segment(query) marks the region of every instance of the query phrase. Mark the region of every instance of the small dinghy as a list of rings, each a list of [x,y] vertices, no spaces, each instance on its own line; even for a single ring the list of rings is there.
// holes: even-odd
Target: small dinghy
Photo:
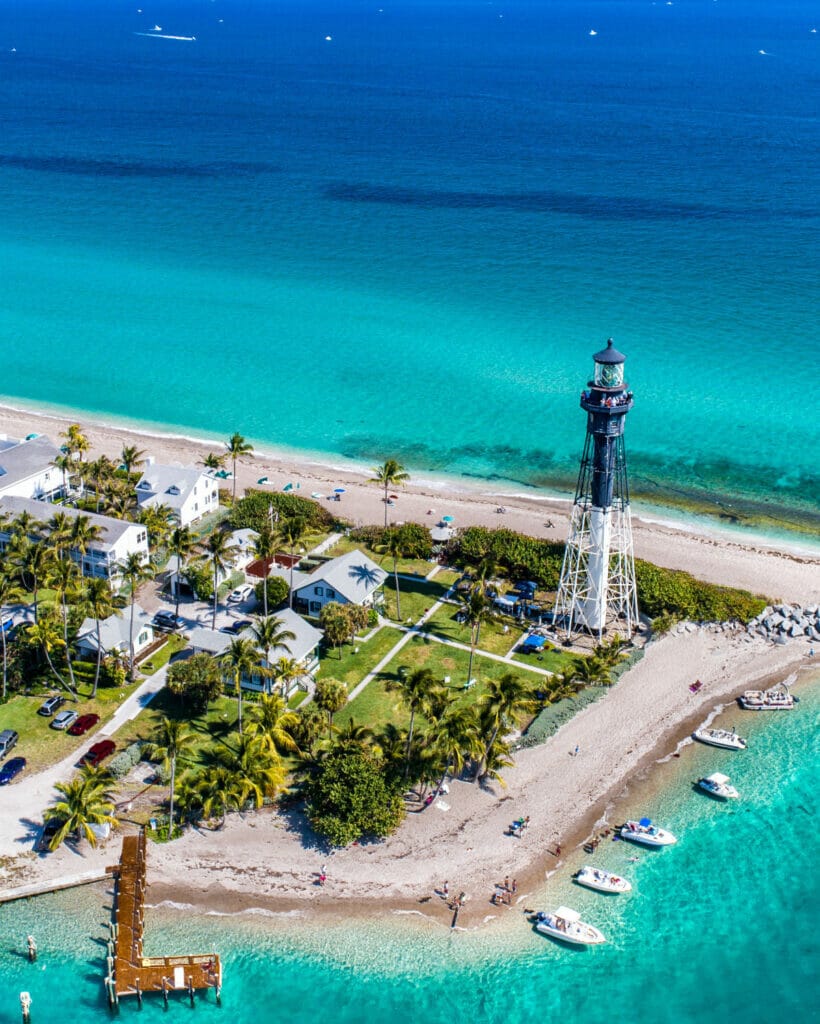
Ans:
[[[733,799],[737,799],[739,796],[737,789],[731,785],[729,777],[720,773],[714,773],[698,780],[697,785],[701,790],[712,796],[722,800]]]
[[[584,866],[575,874],[574,879],[578,884],[603,893],[625,893],[631,891],[632,887],[630,882],[623,878],[607,871],[589,866]]]
[[[582,921],[578,912],[569,908],[561,906],[554,913],[540,912],[536,915],[536,931],[569,944],[580,946],[598,945],[606,942],[604,935],[595,927]]]

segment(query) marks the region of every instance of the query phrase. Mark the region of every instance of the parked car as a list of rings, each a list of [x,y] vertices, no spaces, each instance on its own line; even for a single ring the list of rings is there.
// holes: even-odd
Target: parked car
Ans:
[[[115,751],[116,745],[113,740],[107,739],[94,744],[80,759],[80,764],[86,764],[94,766],[98,765]]]
[[[43,829],[35,845],[36,852],[48,852],[53,838],[62,826],[62,822],[58,819],[49,819],[45,824]]]
[[[59,730],[65,730],[75,722],[79,717],[77,712],[72,710],[66,710],[58,713],[50,724],[52,728]]]
[[[0,769],[0,785],[8,785],[15,777],[21,773],[26,766],[26,762],[25,758],[19,757],[15,757],[6,762]]]
[[[254,587],[250,584],[246,583],[236,587],[228,596],[227,601],[230,603],[241,603],[249,599],[254,594]]]
[[[91,713],[80,715],[77,719],[68,729],[68,733],[73,736],[78,736],[83,735],[96,725],[99,721],[99,715]]]
[[[7,729],[0,732],[0,759],[5,758],[15,746],[19,737],[16,731]]]
[[[237,635],[247,628],[253,625],[252,620],[246,619],[237,620],[221,628],[220,631],[228,634]]]
[[[45,701],[38,710],[38,714],[48,718],[55,713],[65,702],[65,698],[60,695],[55,695],[46,699]]]
[[[175,631],[183,628],[184,624],[183,620],[170,611],[160,610],[154,616],[152,622],[153,626],[160,630],[169,631]]]

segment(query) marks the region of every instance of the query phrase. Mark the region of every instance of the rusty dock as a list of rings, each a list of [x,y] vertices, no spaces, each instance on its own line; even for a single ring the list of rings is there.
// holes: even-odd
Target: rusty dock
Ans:
[[[143,957],[144,905],[146,878],[146,839],[143,831],[138,835],[124,837],[119,865],[112,872],[116,879],[116,900],[108,947],[108,971],[105,984],[110,1006],[117,1006],[121,996],[135,996],[140,1006],[146,993],[161,993],[167,1005],[168,995],[175,991],[186,992],[193,1006],[195,990],[213,989],[218,1002],[221,996],[222,970],[220,959],[216,953],[155,957]]]

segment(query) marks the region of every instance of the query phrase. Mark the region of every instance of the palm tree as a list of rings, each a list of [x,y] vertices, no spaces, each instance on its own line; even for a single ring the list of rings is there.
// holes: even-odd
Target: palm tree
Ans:
[[[314,700],[317,706],[328,715],[328,739],[332,733],[334,715],[346,705],[348,700],[348,689],[344,682],[328,677],[318,679],[316,686]]]
[[[64,646],[64,642],[56,623],[51,615],[46,615],[31,625],[27,627],[26,632],[31,641],[41,646],[50,669],[61,685],[76,700],[76,692],[71,689],[55,667],[50,654],[57,648]]]
[[[86,515],[78,515],[71,524],[69,534],[69,548],[78,554],[81,566],[83,558],[92,544],[100,539],[102,531],[100,526],[92,523],[90,517]]]
[[[89,464],[87,468],[87,475],[94,488],[96,503],[96,511],[99,512],[102,503],[105,498],[107,487],[114,478],[115,466],[111,459],[104,455],[100,457]]]
[[[46,820],[55,820],[61,823],[49,846],[52,851],[57,849],[70,833],[78,830],[85,835],[91,845],[96,846],[97,838],[90,825],[107,825],[113,828],[119,824],[114,815],[114,807],[108,781],[102,777],[84,777],[80,775],[67,782],[55,784],[55,788],[62,798],[56,801],[53,806],[47,809],[44,816]]]
[[[79,456],[79,460],[83,461],[84,454],[88,452],[90,448],[90,444],[79,423],[70,424],[65,431],[61,432],[59,436],[65,439],[65,446],[71,454]]]
[[[370,728],[364,725],[356,723],[352,716],[339,732],[333,749],[364,750],[372,748],[376,740],[375,732]]]
[[[91,616],[95,619],[97,647],[97,658],[94,681],[91,698],[96,698],[100,674],[103,654],[101,638],[101,621],[112,615],[114,611],[111,589],[108,579],[93,577],[88,580],[85,588],[84,603]]]
[[[515,718],[526,711],[536,709],[538,702],[533,693],[521,677],[513,673],[506,673],[498,680],[491,680],[480,702],[485,727],[490,733],[475,773],[474,782],[484,773],[489,757],[501,729],[508,728]]]
[[[382,465],[371,468],[375,476],[369,480],[384,487],[384,525],[386,529],[388,522],[388,492],[390,488],[406,484],[410,476],[399,462],[392,458],[386,460]]]
[[[4,702],[7,695],[7,645],[6,630],[2,628],[2,609],[7,605],[20,600],[23,596],[23,591],[12,578],[4,573],[0,573],[0,642],[2,642],[2,659],[3,663],[2,680],[2,698]]]
[[[405,546],[403,538],[399,530],[393,529],[386,531],[382,544],[377,545],[376,550],[380,553],[392,556],[393,562],[394,583],[396,592],[396,620],[401,621],[399,578],[397,568],[399,559],[405,555]]]
[[[225,572],[235,559],[235,554],[229,533],[221,530],[216,530],[209,535],[206,542],[200,546],[200,550],[205,558],[211,562],[213,577],[213,606],[212,629],[216,630],[216,620],[218,604],[219,575]]]
[[[63,511],[56,511],[46,525],[48,529],[47,543],[55,553],[61,561],[70,546],[73,524],[71,517]]]
[[[237,432],[231,436],[226,444],[227,451],[226,455],[230,457],[232,461],[233,489],[233,502],[235,505],[236,499],[236,465],[239,458],[253,453],[253,445],[246,441],[242,435]]]
[[[123,446],[121,453],[121,462],[130,478],[133,468],[142,464],[147,453],[143,450],[139,449],[135,446]]]
[[[491,604],[484,590],[483,584],[480,580],[472,586],[466,598],[462,598],[461,611],[465,622],[470,629],[470,655],[468,665],[467,685],[472,681],[472,671],[475,652],[479,641],[481,625],[490,615]]]
[[[104,507],[105,514],[120,519],[127,518],[130,511],[135,502],[135,495],[130,485],[119,478],[114,478],[111,483]]]
[[[284,620],[276,616],[268,616],[262,618],[258,617],[251,629],[258,650],[265,654],[265,668],[271,668],[271,651],[281,647],[287,654],[291,653],[288,642],[296,639],[296,635],[290,630],[284,627]]]
[[[230,766],[237,773],[242,805],[250,798],[256,808],[261,807],[265,797],[272,797],[284,782],[285,775],[278,753],[260,738],[240,737],[237,753]]]
[[[277,659],[276,663],[272,667],[273,676],[279,685],[283,697],[288,696],[290,689],[290,683],[303,675],[303,667],[295,659],[283,656]]]
[[[265,565],[265,574],[263,578],[263,614],[267,619],[268,611],[268,592],[267,585],[269,566],[276,552],[276,537],[269,523],[265,522],[261,527],[252,545],[252,550],[255,557],[263,561]],[[291,590],[292,588],[292,574],[291,576]]]
[[[468,760],[479,756],[483,749],[478,719],[474,708],[452,703],[435,724],[432,751],[435,758],[439,760],[443,770],[437,788],[439,792],[449,771],[455,776],[462,773]]]
[[[122,577],[130,585],[130,611],[129,646],[130,680],[134,681],[136,674],[136,667],[134,647],[134,619],[137,591],[140,584],[154,577],[154,570],[149,561],[143,561],[141,552],[132,552],[117,566]]]
[[[155,505],[149,505],[142,509],[139,515],[139,522],[145,526],[148,534],[149,544],[154,552],[155,561],[157,559],[157,550],[163,546],[172,532],[172,509],[166,504],[159,504]]]
[[[188,526],[177,526],[171,533],[169,544],[169,554],[176,558],[176,572],[174,592],[175,600],[175,616],[178,617],[180,597],[179,589],[180,575],[187,559],[196,547],[196,542]]]
[[[222,764],[204,770],[197,778],[196,787],[202,806],[203,815],[207,818],[211,818],[217,813],[221,814],[219,828],[223,828],[230,808],[238,808],[243,801],[243,790],[242,781],[235,767],[229,768]]]
[[[67,560],[57,560],[53,565],[49,578],[49,581],[59,598],[63,624],[63,638],[68,672],[72,691],[76,691],[76,687],[68,638],[68,609],[69,599],[77,597],[80,578],[79,570],[73,561]]]
[[[195,738],[186,722],[163,717],[153,740],[145,752],[151,760],[161,762],[170,773],[169,808],[169,840],[173,838],[174,814],[174,806],[177,757],[183,756],[193,748]]]
[[[225,460],[228,456],[228,452],[220,454],[210,452],[199,463],[207,469],[215,471],[222,468]]]
[[[250,707],[247,735],[257,737],[277,753],[284,752],[298,754],[299,749],[291,730],[299,725],[299,716],[294,712],[289,710],[283,698],[278,694],[262,694],[257,702]]]
[[[63,483],[63,494],[66,495],[70,492],[71,473],[74,468],[74,457],[68,452],[57,455],[51,464],[61,471]]]
[[[243,732],[242,719],[242,680],[245,675],[249,677],[255,672],[261,672],[258,663],[258,653],[257,648],[253,641],[247,638],[233,638],[225,654],[226,661],[232,671],[232,675],[236,690],[238,705],[238,731],[241,738]]]
[[[39,587],[50,571],[53,560],[53,554],[46,545],[37,540],[32,540],[24,534],[17,534],[14,539],[10,549],[13,564],[19,568],[23,585],[27,587],[27,580],[30,581],[33,600],[35,622],[39,620]]]
[[[295,551],[297,546],[307,531],[307,523],[305,518],[300,516],[294,516],[285,519],[278,524],[275,537],[287,546],[289,551],[291,560],[290,571],[289,602],[289,607],[292,608],[293,596],[293,582]]]
[[[410,713],[410,719],[405,752],[405,758],[404,779],[406,780],[409,772],[410,760],[416,713],[425,708],[433,692],[441,687],[440,683],[436,680],[431,670],[426,668],[419,668],[408,674],[400,674],[397,679],[388,681],[387,688],[400,694]]]

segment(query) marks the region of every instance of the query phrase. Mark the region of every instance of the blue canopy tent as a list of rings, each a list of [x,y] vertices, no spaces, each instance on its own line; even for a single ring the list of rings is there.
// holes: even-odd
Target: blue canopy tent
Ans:
[[[537,651],[542,649],[546,642],[545,638],[535,634],[531,634],[525,638],[522,644],[523,651]]]

